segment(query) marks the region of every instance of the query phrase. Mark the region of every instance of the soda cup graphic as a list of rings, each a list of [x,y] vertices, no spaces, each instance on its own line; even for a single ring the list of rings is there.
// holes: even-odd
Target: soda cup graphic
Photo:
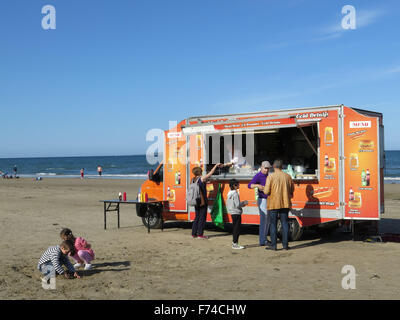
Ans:
[[[197,135],[197,146],[200,147],[201,147],[201,135]]]

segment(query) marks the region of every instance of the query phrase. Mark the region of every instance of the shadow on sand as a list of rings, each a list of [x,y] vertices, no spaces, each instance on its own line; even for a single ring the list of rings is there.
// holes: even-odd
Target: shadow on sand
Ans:
[[[112,271],[113,272],[118,272],[128,270],[130,270],[130,261],[123,261],[119,262],[107,262],[103,263],[93,264],[93,269],[89,270],[78,270],[85,276],[90,276],[99,273]],[[120,267],[120,266],[124,268],[114,268],[116,267]],[[106,268],[108,267],[113,267],[111,268]]]

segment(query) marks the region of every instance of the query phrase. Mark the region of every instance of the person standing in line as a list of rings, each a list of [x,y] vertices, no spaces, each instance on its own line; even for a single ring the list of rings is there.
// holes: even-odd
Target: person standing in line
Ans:
[[[102,168],[99,164],[97,167],[98,176],[99,175],[101,178],[102,174]]]
[[[203,171],[201,167],[194,167],[192,170],[194,177],[192,180],[192,183],[198,183],[200,191],[200,198],[197,205],[195,207],[195,218],[193,222],[192,229],[192,238],[205,239],[209,238],[203,234],[206,222],[207,211],[208,205],[208,201],[206,187],[206,183],[209,178],[214,174],[215,170],[223,165],[221,163],[217,163],[212,169],[209,173],[204,176],[201,175]]]
[[[288,215],[289,211],[292,206],[291,199],[293,197],[294,189],[294,184],[290,175],[282,171],[282,167],[283,163],[282,160],[275,160],[273,166],[275,172],[268,176],[264,190],[264,193],[269,196],[267,204],[267,209],[271,224],[270,228],[271,238],[271,245],[265,248],[268,249],[277,250],[277,224],[278,214],[282,225],[282,239],[283,249],[288,250],[290,249],[288,245],[289,226],[288,221]]]
[[[84,169],[83,167],[80,171],[81,179],[84,179]]]
[[[235,179],[231,179],[229,182],[230,189],[232,189],[228,192],[227,199],[227,207],[228,211],[231,215],[233,226],[233,230],[232,235],[233,233],[232,249],[244,249],[244,246],[241,246],[238,242],[239,237],[240,233],[241,221],[241,217],[243,209],[242,208],[248,204],[248,201],[240,201],[240,196],[238,191],[239,189],[239,181]]]
[[[270,168],[272,167],[269,161],[262,161],[260,171],[255,175],[248,185],[248,188],[253,189],[258,188],[258,197],[257,202],[259,210],[260,217],[259,232],[259,245],[262,246],[270,244],[267,238],[270,233],[270,220],[269,216],[267,212],[267,200],[268,196],[264,193],[264,189],[269,172]]]

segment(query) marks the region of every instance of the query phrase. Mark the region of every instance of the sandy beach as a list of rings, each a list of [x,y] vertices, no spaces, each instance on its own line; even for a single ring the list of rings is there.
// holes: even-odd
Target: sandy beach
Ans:
[[[233,299],[398,299],[400,292],[400,243],[375,243],[353,242],[349,234],[337,232],[325,238],[311,232],[306,233],[303,240],[291,243],[292,250],[272,252],[258,246],[258,228],[254,226],[243,227],[240,243],[249,246],[244,250],[231,250],[231,234],[207,225],[206,234],[212,237],[208,240],[193,240],[190,236],[191,223],[167,222],[164,231],[153,229],[149,235],[140,218],[136,216],[134,205],[121,208],[121,228],[117,230],[117,220],[115,214],[109,213],[107,230],[103,230],[103,207],[99,200],[115,198],[119,191],[125,191],[130,199],[134,198],[138,191],[141,180],[63,179],[46,179],[40,182],[29,179],[8,180],[0,179],[0,231],[2,240],[0,244],[1,259],[0,266],[0,299]],[[82,236],[92,244],[96,254],[93,271],[80,271],[82,278],[69,280],[57,276],[56,290],[45,290],[41,288],[40,274],[36,268],[38,260],[48,246],[60,244],[59,233],[62,227],[70,227],[76,236]],[[380,223],[380,232],[400,232],[400,185],[385,185],[386,212]],[[341,272],[343,265],[354,265],[357,275],[356,290],[343,290],[341,284],[343,276]]]

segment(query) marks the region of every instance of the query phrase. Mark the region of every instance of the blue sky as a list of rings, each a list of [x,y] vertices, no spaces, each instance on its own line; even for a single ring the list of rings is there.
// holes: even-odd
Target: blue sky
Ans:
[[[262,0],[176,1],[46,0],[2,0],[0,4],[0,157],[144,154],[150,143],[145,140],[147,131],[153,128],[168,129],[168,120],[181,120],[194,115],[246,112],[286,108],[341,104],[384,112],[386,149],[400,149],[399,109],[400,67],[400,4],[398,0],[367,1]],[[357,30],[341,29],[342,7],[348,3],[356,8]],[[42,30],[42,7],[48,3],[56,8],[56,30]]]

